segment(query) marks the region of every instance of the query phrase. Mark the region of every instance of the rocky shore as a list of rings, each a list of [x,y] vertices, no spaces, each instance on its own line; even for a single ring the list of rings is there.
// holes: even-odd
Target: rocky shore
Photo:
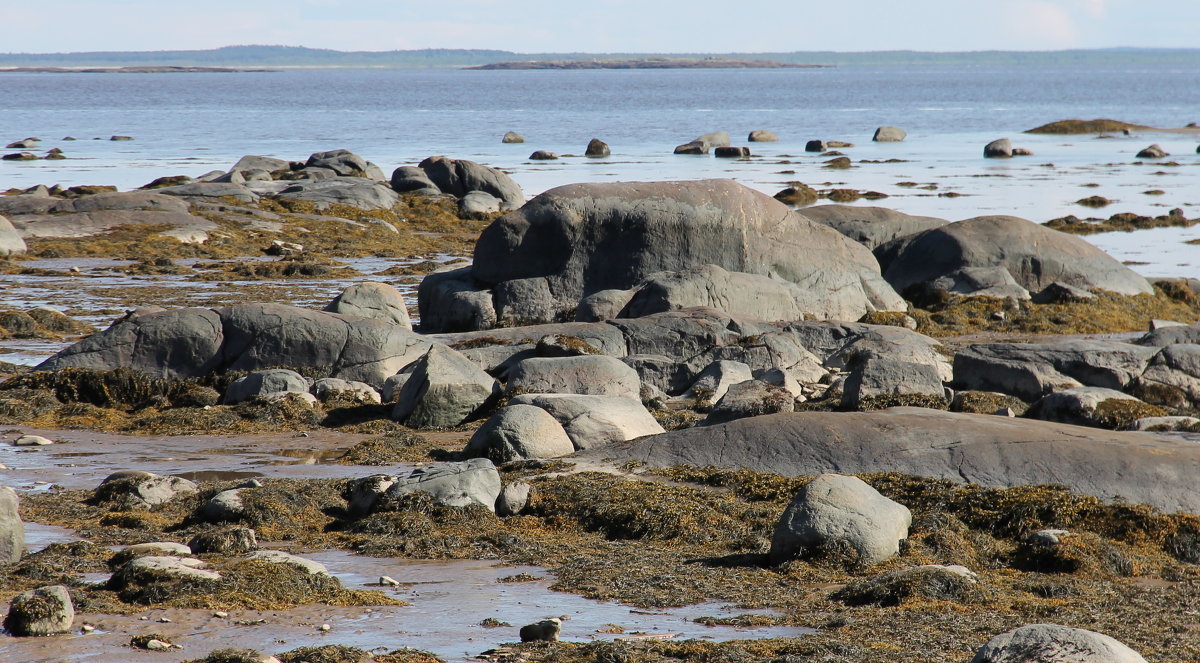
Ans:
[[[953,221],[867,207],[768,196],[730,180],[568,184],[529,198],[507,173],[473,161],[437,156],[387,172],[358,154],[335,149],[295,161],[247,155],[226,171],[159,178],[138,190],[40,187],[0,195],[0,277],[53,293],[65,312],[0,300],[0,338],[35,339],[63,346],[34,368],[0,362],[0,591],[7,607],[0,652],[24,660],[124,660],[150,649],[158,661],[462,661],[462,653],[430,652],[351,630],[349,613],[376,614],[390,634],[425,605],[412,577],[344,572],[346,552],[382,560],[484,560],[545,570],[552,590],[629,606],[628,616],[603,625],[563,612],[497,614],[462,625],[479,660],[569,663],[576,661],[1114,661],[1188,662],[1199,657],[1200,500],[1191,488],[1200,460],[1200,280],[1147,279],[1075,235],[1010,215]],[[720,605],[725,612],[693,617],[711,639],[645,629],[656,610]],[[65,540],[26,550],[29,526],[66,528]],[[525,571],[487,580],[492,586],[540,579]],[[712,133],[685,145],[728,147]],[[266,458],[299,454],[306,460],[288,466]],[[274,645],[260,635],[272,627],[287,635]]]

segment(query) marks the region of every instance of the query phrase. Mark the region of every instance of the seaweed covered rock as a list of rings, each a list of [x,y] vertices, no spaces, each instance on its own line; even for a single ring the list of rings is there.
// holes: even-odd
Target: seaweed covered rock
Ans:
[[[75,615],[74,605],[67,588],[62,585],[52,585],[26,591],[13,598],[4,621],[4,626],[13,636],[46,636],[69,632]]]
[[[770,554],[772,562],[778,564],[800,556],[819,556],[833,552],[851,552],[861,564],[870,565],[886,560],[899,553],[899,542],[907,538],[912,516],[908,508],[887,498],[857,477],[823,473],[806,484],[791,502],[780,519],[772,539]]]
[[[1124,644],[1109,636],[1088,630],[1051,624],[1033,624],[1020,627],[995,636],[976,653],[971,663],[1146,663],[1144,658]]]
[[[192,495],[199,491],[199,485],[189,480],[174,476],[164,476],[142,471],[128,470],[114,473],[105,478],[93,493],[93,501],[100,504],[109,504],[120,510],[147,508],[168,502],[180,497]]]
[[[387,508],[387,503],[393,503],[403,495],[417,492],[430,494],[437,504],[454,507],[463,507],[473,504],[478,504],[494,511],[496,502],[501,490],[501,479],[492,461],[482,458],[476,458],[461,462],[437,463],[414,469],[406,475],[390,477],[383,481],[371,477],[353,483],[351,489],[357,498],[351,502],[352,510],[359,512],[369,511],[373,507]]]
[[[0,486],[0,565],[13,563],[20,560],[24,552],[24,524],[19,513],[19,499],[16,491],[7,486]]]
[[[568,455],[575,451],[575,447],[560,423],[542,408],[529,405],[511,405],[499,410],[473,434],[463,453],[468,457],[485,457],[498,464],[518,460],[542,459]]]
[[[219,554],[228,555],[245,554],[258,549],[257,535],[255,529],[244,527],[224,527],[204,531],[197,534],[189,541],[188,546],[194,554]]]
[[[146,556],[137,558],[125,563],[115,571],[106,584],[106,588],[119,592],[160,583],[210,583],[220,580],[221,574],[208,568],[202,560],[189,557],[167,556]]]
[[[834,204],[806,207],[801,213],[807,218],[829,226],[872,250],[881,245],[896,239],[946,225],[950,222],[940,218],[910,215],[891,209],[880,207]]]
[[[1033,418],[1087,426],[1095,426],[1113,429],[1125,429],[1137,420],[1146,417],[1167,415],[1167,411],[1155,406],[1149,405],[1123,392],[1099,387],[1077,387],[1048,394],[1032,405],[1026,415]]]
[[[821,318],[856,319],[869,310],[895,310],[905,307],[903,300],[878,276],[878,266],[868,250],[826,226],[809,221],[768,196],[726,179],[688,182],[573,184],[549,190],[486,228],[477,243],[469,278],[476,290],[493,289],[498,297],[505,282],[541,280],[537,310],[548,312],[574,312],[583,297],[605,290],[628,290],[656,272],[681,271],[707,263],[731,272],[776,276],[783,283],[802,284],[809,297],[803,301],[805,311]],[[434,298],[443,292],[423,285],[418,295],[425,329],[425,313],[442,307]],[[555,321],[545,317],[540,320],[526,318],[525,323]],[[441,331],[430,323],[428,331]]]
[[[415,364],[409,378],[400,391],[397,403],[392,412],[392,418],[412,428],[444,428],[456,426],[475,417],[499,398],[500,388],[495,380],[462,354],[445,346],[434,345]]]
[[[851,606],[876,605],[884,607],[893,607],[915,600],[937,600],[965,602],[979,597],[977,574],[960,565],[945,565],[929,564],[892,571],[881,575],[854,581],[834,593],[831,598]]]
[[[1027,300],[1030,292],[1039,292],[1054,282],[1061,282],[1088,290],[1105,290],[1124,295],[1153,294],[1153,288],[1145,279],[1115,259],[1081,238],[1056,231],[1024,219],[1010,216],[980,216],[903,237],[880,246],[875,251],[887,282],[901,292],[918,285],[928,285],[944,291],[967,294],[1010,283],[1021,287]]]

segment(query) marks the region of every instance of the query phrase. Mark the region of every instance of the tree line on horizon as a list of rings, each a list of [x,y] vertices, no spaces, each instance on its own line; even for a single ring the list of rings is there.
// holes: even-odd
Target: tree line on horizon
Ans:
[[[302,47],[246,45],[204,50],[154,51],[117,51],[62,53],[0,53],[0,67],[111,67],[134,66],[295,67],[369,67],[423,69],[464,67],[512,61],[664,58],[721,58],[767,60],[788,64],[843,65],[1044,65],[1067,64],[1117,65],[1162,64],[1200,65],[1200,49],[1155,49],[1127,48],[1050,51],[983,51],[961,52],[887,51],[853,52],[817,51],[742,53],[521,53],[500,50],[456,49],[433,49],[382,51],[343,51]]]

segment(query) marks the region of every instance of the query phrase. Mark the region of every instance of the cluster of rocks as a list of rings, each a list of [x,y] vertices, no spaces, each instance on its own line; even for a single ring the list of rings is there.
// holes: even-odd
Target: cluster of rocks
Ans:
[[[705,155],[711,152],[718,157],[745,158],[751,156],[749,147],[731,146],[731,138],[727,132],[719,131],[705,134],[674,148],[674,154]],[[872,137],[874,142],[900,142],[906,138],[907,132],[897,127],[885,126],[877,128]],[[851,143],[840,141],[825,141],[820,139],[808,141],[805,149],[809,152],[827,152],[830,148],[852,147]],[[775,142],[779,140],[778,135],[768,130],[752,130],[747,137],[747,142]]]
[[[461,214],[467,218],[520,207],[525,198],[518,184],[501,171],[471,161],[432,156],[416,166],[399,166],[389,178],[378,166],[345,149],[315,153],[302,163],[261,156],[245,156],[227,171],[213,171],[197,177],[175,176],[159,178],[134,192],[117,192],[109,187],[80,196],[39,185],[17,195],[0,197],[0,229],[0,255],[24,250],[15,240],[36,237],[84,237],[106,232],[120,226],[164,226],[169,229],[159,234],[188,243],[203,243],[219,226],[205,214],[229,210],[228,199],[251,205],[265,199],[309,204],[319,212],[338,204],[364,210],[392,210],[403,204],[400,193],[458,198]],[[265,227],[278,216],[249,207],[239,209]]]

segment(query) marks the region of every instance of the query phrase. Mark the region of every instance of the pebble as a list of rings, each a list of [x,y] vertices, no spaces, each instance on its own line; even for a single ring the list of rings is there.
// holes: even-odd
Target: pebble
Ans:
[[[331,630],[331,625],[327,623],[326,623],[317,628],[319,629],[318,630],[323,632],[327,632]]]
[[[228,617],[229,613],[222,611],[218,611],[213,613],[213,617],[219,618],[223,619]]]
[[[94,626],[85,623],[81,627],[81,633],[86,634],[92,633],[96,630]]]
[[[154,651],[167,651],[176,648],[183,648],[171,643],[156,639],[152,639],[146,643],[146,649]]]

